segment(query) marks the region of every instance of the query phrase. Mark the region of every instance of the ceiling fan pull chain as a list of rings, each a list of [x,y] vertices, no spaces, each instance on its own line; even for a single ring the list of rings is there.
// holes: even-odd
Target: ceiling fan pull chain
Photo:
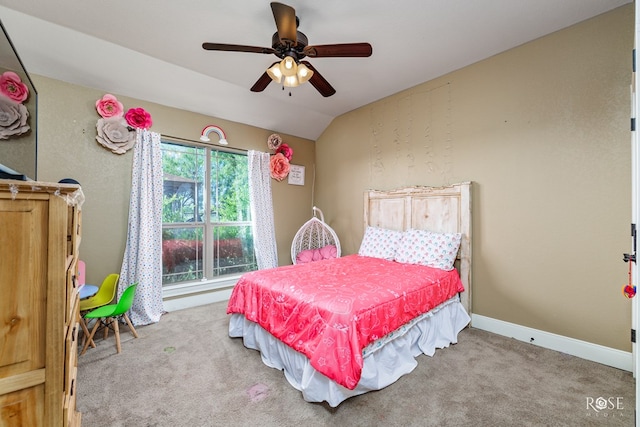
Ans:
[[[282,88],[283,92],[285,90],[285,86],[283,84]],[[291,91],[289,91],[289,96],[293,96],[291,94]]]

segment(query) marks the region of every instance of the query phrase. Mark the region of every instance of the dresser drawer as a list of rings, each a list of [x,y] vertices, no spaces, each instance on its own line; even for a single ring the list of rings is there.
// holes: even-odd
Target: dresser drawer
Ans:
[[[67,242],[66,255],[69,256],[78,257],[81,238],[81,211],[74,206],[68,206],[67,231]]]
[[[69,427],[80,427],[81,425],[81,415],[83,415],[79,412],[75,412],[74,414],[69,414],[69,421],[67,425]]]
[[[76,321],[79,315],[78,308],[79,310],[79,293],[78,288],[79,286],[77,272],[77,260],[73,260],[66,274],[66,294],[67,296],[65,300],[65,323],[70,324]]]
[[[75,382],[74,380],[72,391],[72,393],[64,395],[63,406],[63,426],[68,426],[79,425],[79,415],[76,411],[76,401]]]
[[[73,215],[73,226],[71,236],[72,247],[73,255],[77,257],[79,253],[79,248],[81,240],[82,216],[81,211],[74,207],[73,208],[75,215]]]
[[[71,392],[77,370],[78,344],[78,338],[80,326],[78,322],[74,322],[69,328],[65,339],[64,380],[64,392],[69,393]]]

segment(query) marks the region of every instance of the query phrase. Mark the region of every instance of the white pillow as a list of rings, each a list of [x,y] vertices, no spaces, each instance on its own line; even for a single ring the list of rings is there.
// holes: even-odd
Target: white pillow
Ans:
[[[403,233],[402,232],[378,227],[368,226],[359,249],[358,255],[380,258],[389,260],[393,260],[395,256],[397,248]]]
[[[455,261],[462,237],[461,233],[442,233],[424,230],[411,229],[404,232],[399,246],[396,252],[395,261],[403,263],[415,264],[419,264],[441,269],[447,271],[452,270]]]

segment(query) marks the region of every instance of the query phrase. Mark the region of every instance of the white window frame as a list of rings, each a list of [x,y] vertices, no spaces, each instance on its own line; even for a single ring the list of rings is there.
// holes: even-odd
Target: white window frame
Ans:
[[[225,300],[229,298],[231,291],[243,273],[237,273],[211,277],[206,275],[213,272],[213,261],[211,257],[203,256],[204,279],[202,279],[171,284],[163,285],[163,298],[165,309],[172,310],[190,307]],[[216,146],[183,139],[162,136],[162,142],[198,147],[206,149],[205,156],[205,182],[210,183],[211,175],[211,157],[212,151],[225,152],[247,156],[247,151],[232,148]],[[214,225],[208,218],[203,225],[203,236],[211,236]],[[206,245],[205,254],[213,254],[213,238],[203,240]],[[203,197],[204,206],[211,206],[211,191],[205,191]],[[252,225],[250,221],[239,223],[231,223],[235,225]],[[180,226],[180,222],[171,225]]]

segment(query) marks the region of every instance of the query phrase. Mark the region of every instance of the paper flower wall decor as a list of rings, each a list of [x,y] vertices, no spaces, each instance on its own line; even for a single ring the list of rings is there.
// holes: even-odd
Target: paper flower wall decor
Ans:
[[[289,162],[291,159],[293,154],[293,150],[286,143],[282,143],[276,150],[276,153],[282,153],[287,159]]]
[[[288,159],[281,153],[277,153],[272,155],[270,159],[270,167],[271,177],[277,181],[281,181],[289,175],[290,169],[290,165]]]
[[[270,150],[276,150],[282,143],[282,139],[280,135],[276,134],[271,134],[273,135],[270,135],[267,141],[267,145]]]
[[[96,109],[101,118],[96,122],[97,134],[96,141],[116,154],[124,154],[130,149],[134,147],[136,140],[136,129],[149,129],[152,125],[152,119],[150,114],[142,108],[131,108],[125,114],[123,105],[113,94],[105,94],[102,98],[96,101]]]
[[[96,101],[96,108],[101,117],[106,118],[114,117],[119,117],[123,115],[124,109],[123,104],[118,101],[116,97],[110,94],[106,94],[100,99]]]
[[[293,154],[293,149],[284,143],[280,135],[276,134],[271,134],[267,140],[267,145],[269,149],[275,152],[275,153],[271,155],[270,162],[270,174],[272,178],[281,181],[288,176],[290,169],[290,164]]]
[[[152,125],[152,120],[150,114],[142,108],[133,108],[129,109],[125,115],[126,120],[129,125],[135,128],[149,129]]]
[[[0,77],[0,140],[9,139],[9,137],[23,134],[29,131],[30,127],[27,123],[29,113],[27,109],[22,103],[27,100],[29,93],[29,89],[22,81],[19,75],[11,71],[5,71]]]

